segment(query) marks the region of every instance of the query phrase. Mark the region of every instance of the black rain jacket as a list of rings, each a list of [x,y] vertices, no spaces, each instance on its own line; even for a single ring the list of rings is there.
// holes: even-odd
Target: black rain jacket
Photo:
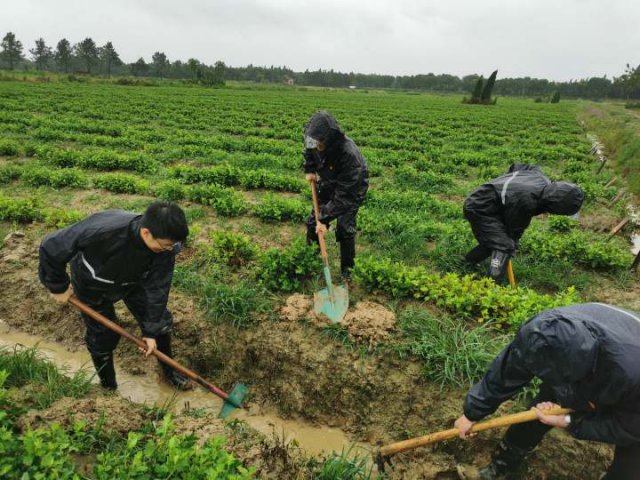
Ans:
[[[521,328],[514,339],[495,359],[483,379],[470,390],[464,402],[464,413],[471,421],[476,421],[494,412],[501,403],[515,395],[536,376],[552,389],[555,398],[551,399],[564,407],[575,409],[568,430],[576,438],[627,446],[640,444],[640,316],[617,307],[598,303],[586,303],[547,310],[534,317]]]
[[[71,280],[66,271],[66,264],[71,262],[71,273],[75,284],[94,296],[118,297],[138,286],[142,287],[146,301],[145,316],[140,322],[143,336],[155,339],[164,326],[162,317],[166,307],[174,269],[176,251],[155,253],[148,248],[140,236],[140,223],[143,216],[119,210],[110,210],[94,214],[80,222],[46,236],[41,243],[39,253],[39,279],[53,293],[61,293],[67,290]]]
[[[320,177],[318,188],[324,192],[331,192],[331,200],[320,207],[320,221],[325,224],[354,208],[358,208],[363,203],[368,187],[368,165],[355,143],[348,137],[344,133],[333,116],[326,112],[316,112],[305,127],[305,135],[309,136],[324,143],[327,148],[322,152],[312,149],[307,149],[303,152],[305,173],[318,173]]]
[[[533,216],[543,213],[572,215],[578,212],[584,199],[584,195],[581,189],[575,185],[567,182],[551,182],[537,166],[522,164],[512,164],[508,173],[483,185],[470,194],[464,202],[464,215],[471,224],[475,235],[479,243],[493,250],[499,250],[510,253],[515,252],[517,242],[531,222]]]

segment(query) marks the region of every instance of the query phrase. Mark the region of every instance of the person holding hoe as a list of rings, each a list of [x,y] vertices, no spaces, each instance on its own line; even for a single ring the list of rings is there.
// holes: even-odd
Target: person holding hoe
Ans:
[[[521,464],[552,427],[564,429],[575,438],[608,443],[616,446],[613,461],[602,480],[639,480],[640,474],[640,315],[627,310],[602,303],[586,303],[551,309],[538,314],[522,326],[511,343],[495,358],[484,378],[469,390],[464,403],[464,414],[454,422],[461,438],[467,438],[474,423],[495,411],[501,403],[513,397],[536,377],[542,381],[538,395],[532,402],[539,421],[512,425],[492,455],[492,462],[478,472],[481,479],[517,479]],[[541,412],[557,405],[574,410],[569,415],[548,415]]]
[[[318,242],[318,235],[326,232],[331,221],[337,219],[336,238],[340,245],[341,273],[344,280],[350,280],[351,272],[355,262],[356,215],[363,202],[368,188],[368,165],[353,140],[346,136],[334,117],[325,111],[319,111],[313,115],[305,126],[304,133],[305,149],[303,153],[305,174],[308,181],[317,181],[319,207],[320,207],[319,223],[317,223],[313,211],[307,222],[307,240],[309,244]]]
[[[518,242],[534,216],[544,213],[563,215],[573,215],[577,214],[584,200],[584,194],[578,186],[567,182],[551,182],[537,166],[522,164],[512,164],[507,173],[484,184],[470,194],[465,200],[463,211],[479,244],[466,254],[465,260],[468,265],[474,265],[491,256],[487,275],[499,283],[503,282],[509,261],[517,249]]]
[[[66,304],[72,295],[112,321],[117,322],[114,303],[122,300],[139,324],[147,347],[145,353],[147,357],[156,349],[170,357],[172,356],[171,339],[172,316],[166,307],[172,280],[176,256],[188,234],[188,226],[184,213],[180,207],[170,202],[155,202],[149,206],[143,215],[117,210],[110,210],[97,213],[80,222],[46,236],[40,245],[39,256],[39,278],[56,302]],[[103,387],[112,390],[117,389],[113,352],[119,342],[120,336],[82,313],[86,329],[86,344]],[[190,388],[189,379],[162,363],[161,367],[168,382],[180,389]],[[65,269],[70,262],[70,277]]]

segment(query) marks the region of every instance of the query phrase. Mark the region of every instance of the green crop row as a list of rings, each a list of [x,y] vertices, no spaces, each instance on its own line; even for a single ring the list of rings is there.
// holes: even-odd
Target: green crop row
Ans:
[[[497,324],[516,328],[532,316],[546,309],[577,302],[578,298],[574,288],[555,295],[540,294],[530,289],[498,286],[492,279],[486,278],[479,279],[472,275],[460,276],[452,273],[441,275],[430,271],[422,267],[409,267],[401,263],[374,257],[362,257],[357,260],[354,278],[368,288],[389,293],[395,297],[410,297],[429,302],[462,318],[474,319],[480,322],[492,321]]]

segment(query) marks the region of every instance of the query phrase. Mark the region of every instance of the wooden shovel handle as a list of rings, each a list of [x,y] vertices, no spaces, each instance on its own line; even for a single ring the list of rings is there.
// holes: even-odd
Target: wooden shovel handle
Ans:
[[[309,179],[312,195],[313,206],[316,223],[317,224],[321,223],[319,219],[320,214],[318,198],[316,184],[316,179]],[[318,235],[321,254],[323,261],[328,261],[328,256],[324,239],[324,235]]]
[[[94,320],[123,337],[131,341],[144,350],[147,350],[147,344],[141,339],[133,335],[117,324],[91,308],[73,295],[69,299],[69,303]],[[181,373],[226,401],[229,401],[235,405],[229,398],[228,394],[216,386],[205,380],[195,372],[182,365],[158,350],[156,349],[151,353],[162,362]]]
[[[456,428],[435,433],[398,442],[382,447],[379,452],[382,457],[390,456],[401,452],[419,447],[436,443],[445,440],[457,437],[460,431]],[[471,432],[476,432],[537,420],[537,416],[535,410],[531,410],[514,414],[500,417],[483,422],[477,423],[472,426]],[[571,413],[572,409],[560,408],[552,408],[543,412],[549,415],[562,415]]]
[[[509,283],[512,288],[516,288],[516,282],[513,270],[512,262],[510,258],[507,267],[507,271]]]

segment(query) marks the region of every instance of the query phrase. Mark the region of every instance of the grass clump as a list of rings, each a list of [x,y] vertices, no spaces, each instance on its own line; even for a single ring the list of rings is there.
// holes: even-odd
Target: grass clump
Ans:
[[[424,366],[423,371],[426,378],[444,385],[452,385],[464,388],[473,384],[484,375],[490,363],[506,344],[508,339],[505,335],[499,334],[488,324],[479,325],[469,328],[464,321],[453,319],[449,317],[436,318],[426,310],[409,307],[401,312],[398,318],[398,323],[407,340],[400,348],[402,352],[418,357]]]

